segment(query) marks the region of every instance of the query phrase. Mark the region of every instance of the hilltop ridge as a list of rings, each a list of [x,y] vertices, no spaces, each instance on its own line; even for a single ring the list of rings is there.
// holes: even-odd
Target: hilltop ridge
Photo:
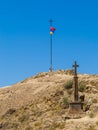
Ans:
[[[90,106],[88,110],[87,110],[82,114],[76,113],[75,115],[71,116],[69,113],[69,108],[68,106],[71,101],[73,101],[73,87],[67,85],[72,85],[73,77],[73,70],[59,70],[55,72],[43,72],[31,77],[9,87],[0,89],[0,129],[3,130],[33,130],[79,130],[87,130],[91,127],[95,128],[91,130],[97,130],[98,128],[98,79],[98,75],[80,74],[78,74],[79,80],[79,96],[84,95],[85,95],[84,106],[84,111],[89,101],[90,102]]]

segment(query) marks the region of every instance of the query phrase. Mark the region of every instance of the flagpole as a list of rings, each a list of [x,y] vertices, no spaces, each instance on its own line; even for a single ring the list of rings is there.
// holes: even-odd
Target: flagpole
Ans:
[[[52,35],[50,33],[50,72],[54,71],[53,70],[52,65]],[[53,20],[50,20],[50,27],[52,27],[52,24]]]
[[[52,65],[52,35],[50,35],[50,72],[54,71],[53,70]]]

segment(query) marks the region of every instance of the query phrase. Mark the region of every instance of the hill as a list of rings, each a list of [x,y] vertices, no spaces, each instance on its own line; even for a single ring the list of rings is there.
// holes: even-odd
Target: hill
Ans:
[[[69,103],[73,101],[73,71],[71,70],[63,71],[65,70],[58,70],[60,71],[45,73],[45,72],[37,74],[38,75],[25,79],[25,80],[13,85],[9,87],[3,88],[0,89],[0,129],[3,130],[98,130],[98,75],[78,74],[79,80],[79,97],[85,95],[83,111],[82,113],[77,112],[73,114],[69,112]],[[81,101],[81,98],[78,99]]]

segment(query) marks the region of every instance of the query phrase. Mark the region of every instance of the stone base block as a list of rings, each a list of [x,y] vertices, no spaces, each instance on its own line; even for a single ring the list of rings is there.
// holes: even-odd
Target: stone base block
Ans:
[[[71,111],[77,111],[75,112],[79,111],[83,111],[83,103],[77,102],[72,102],[71,104],[70,102],[69,109]]]

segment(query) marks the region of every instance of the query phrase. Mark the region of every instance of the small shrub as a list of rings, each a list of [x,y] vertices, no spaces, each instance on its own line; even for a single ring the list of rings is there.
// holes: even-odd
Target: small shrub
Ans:
[[[65,125],[65,123],[63,122],[59,122],[61,123],[54,122],[51,127],[50,130],[56,130],[56,128],[60,129],[58,128],[63,129]]]
[[[26,114],[21,116],[20,115],[19,120],[21,123],[28,120],[29,119],[29,115],[28,114],[26,115]]]
[[[68,97],[65,97],[63,98],[64,108],[68,108],[69,106],[69,104]]]
[[[16,130],[17,129],[19,124],[17,123],[11,122],[9,121],[5,121],[0,124],[0,129],[8,130],[9,128],[9,130],[13,129]]]
[[[91,126],[86,130],[97,130],[93,127],[95,126]]]
[[[16,110],[12,108],[11,108],[9,109],[8,109],[4,115],[3,114],[1,118],[0,116],[0,120],[1,120],[6,117],[10,116],[16,113]]]
[[[12,108],[8,110],[5,115],[10,115],[16,112],[17,111],[13,108]]]
[[[36,122],[35,125],[36,127],[40,127],[42,123],[43,122]]]
[[[14,122],[10,124],[12,128],[17,129],[19,124],[18,123],[14,123]]]
[[[94,118],[94,113],[90,113],[89,116],[90,118]]]
[[[59,128],[62,129],[65,127],[65,122],[61,122]]]
[[[96,125],[98,125],[98,121],[97,120]]]
[[[64,88],[67,89],[71,89],[73,85],[73,82],[74,81],[70,80],[68,81],[64,84]]]
[[[72,88],[71,90],[70,90],[71,89],[67,90],[67,92],[70,96],[73,92]]]
[[[26,121],[25,120],[25,118],[26,117],[23,116],[19,117],[19,121],[22,122]]]
[[[42,72],[44,73],[39,73],[35,76],[33,77],[36,78],[40,78],[45,76],[49,73],[46,73]]]
[[[32,127],[28,126],[25,130],[32,130]]]
[[[74,70],[73,69],[69,70],[71,69],[67,70],[66,69],[65,74],[70,75],[74,75]]]
[[[92,103],[93,101],[93,103],[97,103],[97,99],[93,99]]]
[[[95,86],[95,81],[92,81],[89,83],[93,86]]]
[[[82,82],[80,82],[78,86],[78,90],[81,92],[85,92],[84,91],[86,87],[86,85]]]

